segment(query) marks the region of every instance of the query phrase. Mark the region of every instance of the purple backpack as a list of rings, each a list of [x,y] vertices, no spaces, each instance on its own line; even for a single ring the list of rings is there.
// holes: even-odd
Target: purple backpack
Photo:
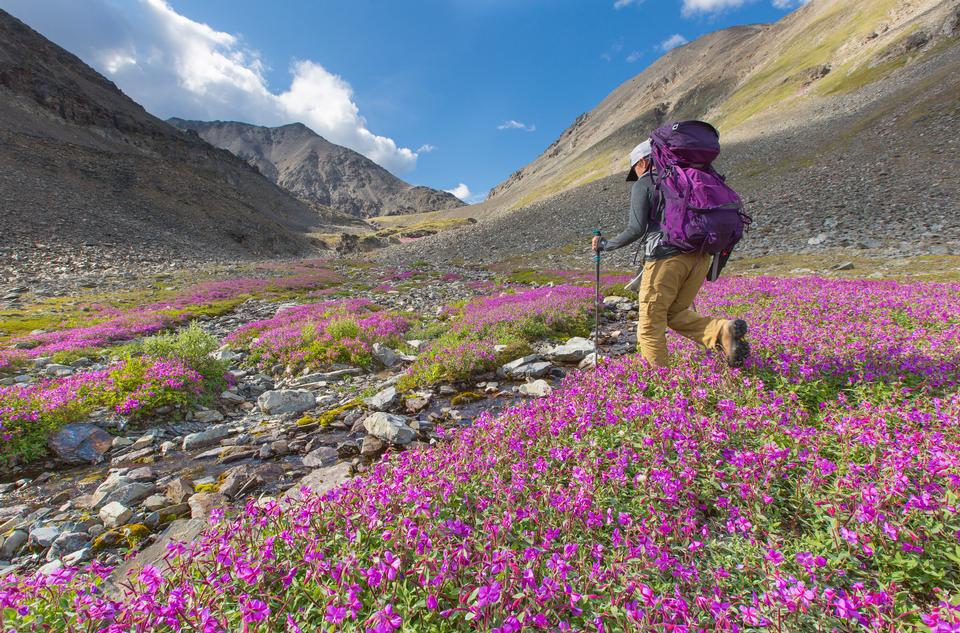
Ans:
[[[710,165],[720,153],[719,132],[710,124],[699,121],[684,121],[665,125],[651,134],[652,156],[656,169],[656,186],[661,199],[663,243],[671,245],[684,252],[716,253],[729,254],[740,239],[751,220],[744,212],[741,198]]]

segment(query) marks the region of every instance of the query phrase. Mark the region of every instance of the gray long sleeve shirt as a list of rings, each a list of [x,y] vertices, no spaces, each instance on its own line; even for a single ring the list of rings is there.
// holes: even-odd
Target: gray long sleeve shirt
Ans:
[[[659,211],[656,199],[657,195],[651,172],[648,172],[632,184],[631,199],[627,226],[620,234],[608,241],[604,239],[601,243],[601,250],[608,251],[615,250],[631,244],[639,240],[643,240],[640,252],[646,260],[663,259],[681,253],[679,249],[661,243],[663,237],[660,227]]]

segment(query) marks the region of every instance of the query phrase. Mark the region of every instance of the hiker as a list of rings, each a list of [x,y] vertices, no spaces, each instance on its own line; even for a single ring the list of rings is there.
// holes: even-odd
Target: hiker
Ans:
[[[715,280],[731,249],[713,255],[701,249],[690,252],[666,239],[661,227],[666,206],[661,203],[663,184],[656,181],[654,146],[649,138],[633,149],[629,158],[631,166],[626,179],[633,182],[627,228],[610,241],[595,236],[592,245],[594,251],[612,251],[642,240],[638,253],[642,258],[637,339],[638,349],[647,362],[656,367],[669,366],[665,329],[669,327],[681,335],[711,349],[721,347],[727,362],[732,367],[742,366],[750,351],[749,345],[744,339],[748,325],[742,320],[731,320],[703,317],[690,308],[708,274]],[[717,135],[717,153],[719,153],[719,133],[709,126]],[[740,210],[741,219],[750,222]]]

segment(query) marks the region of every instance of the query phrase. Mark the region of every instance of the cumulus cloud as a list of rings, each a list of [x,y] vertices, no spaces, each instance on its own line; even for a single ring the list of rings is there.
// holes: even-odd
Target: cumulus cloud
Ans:
[[[472,195],[470,190],[468,186],[464,183],[459,183],[455,188],[448,190],[444,190],[447,192],[466,202]]]
[[[528,132],[532,132],[536,130],[535,124],[528,125],[516,120],[511,119],[497,126],[497,130],[514,130],[512,129],[522,130]]]
[[[729,9],[738,8],[746,3],[748,0],[683,0],[682,11],[683,15],[687,17],[699,14],[717,13]]]
[[[416,151],[419,154],[432,152],[438,149],[438,147],[428,143],[420,146]]]
[[[674,34],[662,42],[659,46],[659,50],[666,52],[683,45],[687,44],[688,42],[687,38],[679,34]]]
[[[164,0],[144,0],[117,3],[112,0],[47,0],[41,4],[32,0],[1,0],[6,9],[107,75],[126,93],[156,115],[208,120],[213,119],[236,120],[262,125],[280,125],[300,121],[332,142],[350,147],[392,171],[403,173],[416,167],[417,153],[398,145],[393,139],[371,132],[354,99],[354,92],[348,81],[312,60],[294,60],[289,67],[290,83],[286,91],[271,90],[265,77],[266,67],[258,52],[237,36],[180,15]]]
[[[627,55],[626,60],[629,63],[634,63],[643,57],[643,53],[639,51],[634,51]]]
[[[452,189],[444,191],[455,196],[464,202],[471,204],[477,204],[487,199],[488,191],[484,191],[479,193],[473,193],[466,184],[461,183]]]
[[[645,0],[615,0],[614,4],[614,8],[618,10],[632,5],[637,5],[642,4]]]

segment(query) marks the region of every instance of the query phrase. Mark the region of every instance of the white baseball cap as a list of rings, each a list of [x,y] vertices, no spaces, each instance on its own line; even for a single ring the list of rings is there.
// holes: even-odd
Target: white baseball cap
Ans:
[[[630,169],[627,175],[626,181],[636,181],[638,178],[633,168],[639,160],[649,157],[652,153],[652,148],[650,139],[647,139],[635,147],[630,153],[629,159],[630,161]]]

